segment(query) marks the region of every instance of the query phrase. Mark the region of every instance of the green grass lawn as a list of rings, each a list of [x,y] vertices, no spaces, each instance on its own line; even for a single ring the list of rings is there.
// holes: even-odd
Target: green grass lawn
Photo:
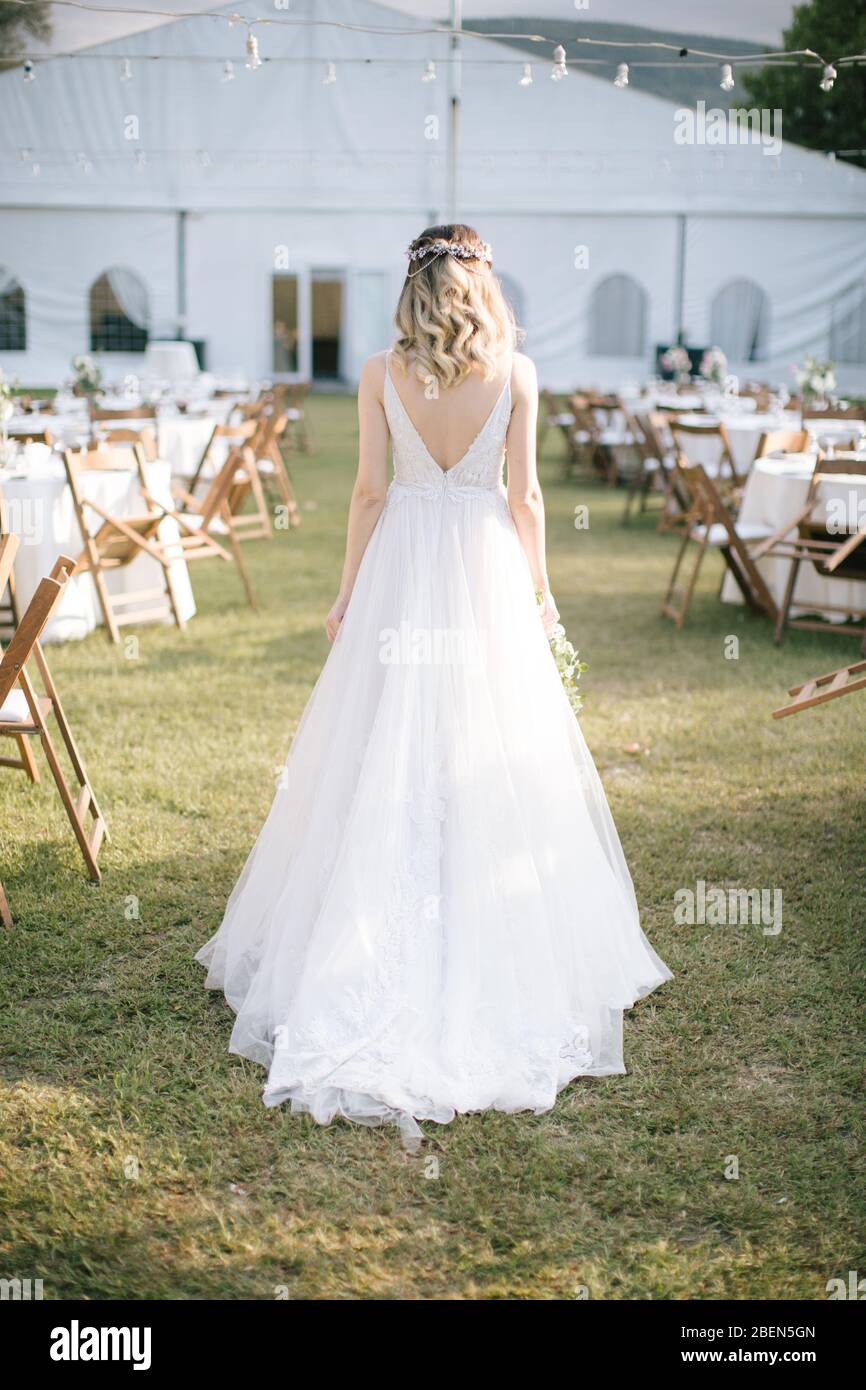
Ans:
[[[43,1277],[46,1298],[273,1298],[280,1287],[292,1298],[528,1299],[597,1298],[823,1298],[826,1280],[863,1268],[863,933],[866,878],[862,695],[777,723],[768,717],[789,684],[855,657],[856,643],[833,635],[795,633],[776,651],[769,624],[718,602],[718,557],[709,560],[686,628],[679,634],[658,613],[676,541],[656,535],[652,517],[621,527],[622,494],[559,479],[559,443],[550,435],[544,462],[552,579],[568,632],[589,664],[582,724],[601,771],[634,876],[646,930],[676,978],[626,1017],[627,1076],[575,1082],[546,1116],[483,1114],[432,1127],[419,1155],[404,1154],[395,1131],[313,1122],[260,1104],[261,1070],[226,1053],[232,1016],[221,995],[206,992],[194,952],[212,932],[271,800],[275,775],[328,648],[322,621],[336,591],[356,437],[352,400],[314,398],[312,410],[321,452],[294,465],[304,525],[246,549],[263,610],[252,617],[230,567],[204,564],[193,571],[199,613],[189,630],[142,628],[136,659],[97,634],[48,655],[112,833],[100,887],[88,883],[52,784],[31,785],[11,770],[0,775],[0,870],[17,922],[0,940],[0,1276]],[[775,937],[754,926],[675,925],[674,893],[696,883],[782,890],[784,926]],[[575,503],[590,505],[589,531],[572,526]],[[725,638],[739,636],[739,659],[725,659]]]

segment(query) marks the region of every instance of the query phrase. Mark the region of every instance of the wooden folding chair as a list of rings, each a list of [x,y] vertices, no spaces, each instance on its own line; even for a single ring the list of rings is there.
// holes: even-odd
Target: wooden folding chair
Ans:
[[[178,508],[166,508],[156,501],[154,505],[177,522],[180,533],[179,540],[171,543],[174,552],[183,556],[187,563],[203,559],[220,558],[234,561],[238,568],[249,604],[256,611],[257,605],[249,573],[242,552],[241,540],[271,537],[272,530],[252,450],[247,446],[232,450],[202,498],[196,498],[179,484],[174,485],[174,497],[182,505]],[[254,499],[254,511],[241,516],[240,511],[250,496]],[[214,531],[226,537],[231,551],[226,552],[214,537]]]
[[[145,426],[140,429],[128,428],[115,428],[107,431],[103,442],[110,448],[118,446],[140,444],[146,462],[152,462],[158,458],[158,448],[156,432],[154,428]]]
[[[611,454],[601,445],[601,429],[593,409],[591,395],[577,393],[568,399],[568,412],[573,417],[570,429],[570,450],[565,462],[564,477],[570,477],[573,468],[584,465],[590,474],[601,475],[609,485],[615,480],[615,466]]]
[[[809,433],[805,430],[772,430],[761,433],[755,455],[755,459],[762,458],[770,454],[793,453],[804,453],[808,447]]]
[[[628,524],[635,498],[640,497],[639,511],[643,513],[647,508],[650,495],[655,492],[664,504],[667,500],[669,492],[668,479],[674,472],[673,462],[663,440],[657,417],[652,412],[645,414],[633,414],[624,404],[622,409],[627,428],[634,437],[639,455],[639,464],[629,481],[622,522]],[[663,528],[660,520],[659,529],[670,529],[667,525]]]
[[[680,630],[684,624],[704,557],[709,548],[719,551],[751,611],[767,613],[775,622],[777,615],[776,603],[756,565],[749,545],[767,537],[771,528],[757,523],[736,523],[715,483],[700,464],[690,464],[681,454],[675,464],[682,477],[682,486],[693,498],[686,520],[686,528],[662,607],[662,614],[672,619]],[[695,545],[697,553],[691,575],[683,587],[677,584],[680,568],[690,545]]]
[[[257,470],[265,492],[274,494],[286,509],[290,527],[300,526],[301,517],[291,477],[280,446],[287,430],[288,416],[285,411],[278,413],[274,411],[260,416],[259,427],[251,444],[256,461]]]
[[[36,444],[42,444],[52,448],[54,444],[54,438],[48,430],[44,429],[35,429],[17,433],[14,437],[21,445]]]
[[[186,627],[172,577],[171,564],[178,558],[177,541],[162,542],[159,533],[165,511],[152,498],[148,488],[143,450],[138,442],[129,446],[64,451],[64,463],[84,547],[74,564],[74,574],[91,573],[110,641],[120,642],[120,626],[162,620],[170,615],[181,630]],[[136,471],[146,510],[135,516],[115,516],[85,496],[81,480],[87,472],[129,471],[131,467]],[[161,587],[110,593],[105,578],[107,573],[127,566],[144,554],[158,562],[162,570]],[[89,523],[89,512],[99,519],[98,528],[92,532]],[[155,605],[129,612],[131,605]]]
[[[861,690],[866,689],[866,661],[861,661],[821,676],[812,678],[802,684],[789,688],[788,695],[796,697],[790,703],[772,711],[772,717],[778,719]],[[859,679],[850,679],[856,675]]]
[[[12,552],[10,547],[8,569],[5,576],[0,576],[0,629],[7,631],[13,630],[18,624],[20,616],[16,599]],[[7,505],[0,489],[0,542],[10,534]]]
[[[700,439],[715,440],[718,450],[716,472],[720,493],[738,502],[746,479],[740,476],[735,463],[727,430],[722,421],[702,423],[672,418],[668,424],[678,454],[683,455],[688,462],[693,462],[689,449],[691,442]],[[707,465],[701,464],[705,472]]]
[[[791,618],[790,614],[800,567],[806,561],[823,578],[866,583],[866,520],[842,533],[829,531],[820,485],[841,475],[854,474],[866,478],[866,460],[855,455],[837,454],[831,460],[818,454],[803,507],[781,527],[770,535],[755,551],[756,558],[786,558],[791,561],[783,599],[777,611],[775,641],[781,643],[788,628],[834,632],[844,635],[862,636],[866,653],[866,609],[849,605],[807,600],[811,613],[840,614],[859,621],[852,624],[835,624],[810,616]]]
[[[297,382],[293,383],[283,383],[273,388],[273,405],[277,413],[285,413],[287,418],[286,444],[308,454],[314,454],[316,450],[315,442],[306,407],[311,387],[309,382]]]
[[[547,388],[540,392],[540,405],[536,441],[536,453],[540,456],[542,443],[550,429],[558,430],[562,435],[565,445],[565,451],[563,467],[565,477],[569,477],[570,469],[578,463],[578,445],[574,438],[574,416],[566,402]]]
[[[48,577],[42,579],[0,662],[0,736],[14,739],[20,747],[27,745],[28,759],[0,758],[0,765],[23,769],[34,781],[39,779],[28,740],[38,737],[89,874],[94,881],[102,879],[97,860],[103,839],[111,839],[48,667],[39,640],[71,577],[73,560],[60,555]],[[51,735],[49,720],[53,717],[69,759],[77,786],[70,788]],[[11,565],[19,538],[5,536],[0,543],[0,574]],[[27,670],[32,657],[43,686],[39,695]],[[12,924],[4,894],[0,908],[6,926]]]
[[[194,472],[186,486],[186,491],[194,496],[200,483],[204,481],[209,485],[218,473],[229,453],[249,443],[262,429],[257,415],[235,423],[224,423],[215,425]],[[222,452],[222,460],[218,457]]]

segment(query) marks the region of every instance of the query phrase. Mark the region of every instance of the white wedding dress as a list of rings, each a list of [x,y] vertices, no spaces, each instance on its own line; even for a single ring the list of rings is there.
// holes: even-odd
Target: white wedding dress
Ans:
[[[622,1012],[671,976],[640,929],[634,889],[597,773],[559,678],[537,611],[531,575],[507,505],[501,474],[512,399],[509,382],[462,461],[446,472],[432,459],[386,371],[385,407],[393,445],[394,479],[362,562],[345,618],[299,725],[271,811],[228,903],[223,925],[196,956],[237,1014],[229,1049],[266,1066],[265,1104],[286,1103],[324,1123],[339,1115],[369,1124],[396,1120],[410,1149],[420,1141],[419,1120],[450,1121],[458,1111],[545,1111],[572,1078],[623,1072]]]

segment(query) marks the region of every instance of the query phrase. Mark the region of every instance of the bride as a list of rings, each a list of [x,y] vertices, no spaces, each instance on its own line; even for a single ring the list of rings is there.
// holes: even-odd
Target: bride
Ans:
[[[546,1111],[574,1077],[623,1073],[622,1012],[671,976],[640,929],[634,890],[602,787],[550,653],[546,632],[559,618],[545,566],[544,513],[535,460],[537,392],[533,363],[514,350],[515,327],[492,269],[491,250],[468,225],[443,225],[427,229],[411,245],[393,349],[365,363],[358,393],[360,440],[341,587],[325,624],[333,645],[297,731],[271,811],[229,900],[221,928],[196,956],[237,1014],[229,1049],[266,1066],[265,1105],[287,1102],[324,1124],[338,1115],[368,1124],[396,1122],[409,1149],[421,1142],[420,1119],[448,1123],[458,1111]],[[395,477],[386,480],[389,441]]]

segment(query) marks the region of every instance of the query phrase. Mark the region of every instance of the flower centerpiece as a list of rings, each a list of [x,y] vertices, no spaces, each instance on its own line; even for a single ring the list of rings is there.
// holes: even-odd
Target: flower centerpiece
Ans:
[[[689,381],[691,376],[691,358],[686,348],[681,345],[676,345],[669,348],[661,357],[661,364],[665,371],[672,373],[678,383],[683,384]]]
[[[71,365],[74,374],[73,393],[77,396],[95,396],[101,387],[102,379],[102,370],[97,360],[88,355],[78,355],[72,358]]]
[[[701,359],[699,371],[701,376],[707,381],[723,389],[727,377],[728,365],[726,355],[719,347],[714,346],[705,351]]]
[[[15,411],[14,394],[18,386],[18,380],[14,377],[7,377],[4,371],[0,368],[0,468],[11,462],[17,448],[15,441],[10,441],[8,434],[8,423]]]
[[[820,361],[812,356],[807,356],[802,367],[793,367],[796,382],[804,402],[808,401],[825,403],[828,395],[836,386],[834,363],[830,361]]]

